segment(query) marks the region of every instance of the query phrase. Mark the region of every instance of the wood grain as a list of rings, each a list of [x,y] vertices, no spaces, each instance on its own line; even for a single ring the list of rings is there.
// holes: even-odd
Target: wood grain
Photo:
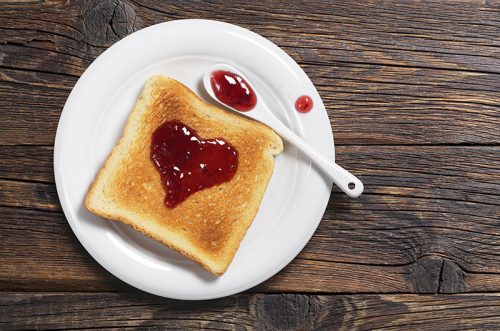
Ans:
[[[134,328],[244,330],[398,330],[494,330],[500,328],[500,294],[431,296],[401,295],[331,295],[297,295],[291,294],[269,295],[239,295],[217,300],[191,302],[171,300],[150,296],[143,293],[76,293],[68,294],[4,293],[0,298],[0,303],[3,312],[0,316],[0,327],[4,330],[33,329],[101,329],[105,328],[120,329]]]
[[[0,14],[1,25],[0,30],[0,86],[2,117],[0,124],[0,141],[4,144],[52,144],[59,116],[70,90],[87,66],[108,46],[141,27],[178,18],[203,18],[219,19],[244,26],[271,39],[302,65],[317,87],[326,105],[338,144],[453,144],[464,143],[497,144],[500,140],[499,128],[500,50],[500,23],[497,18],[499,8],[493,3],[465,3],[459,6],[428,2],[340,3],[320,2],[283,5],[276,3],[242,3],[227,13],[225,2],[198,3],[188,7],[173,2],[153,3],[108,0],[64,3],[53,2],[37,4],[21,3],[4,4]],[[36,138],[31,134],[36,130]]]
[[[271,330],[284,329],[345,330],[500,330],[500,101],[500,1],[473,1],[460,2],[395,0],[362,2],[340,1],[259,2],[195,1],[191,2],[119,0],[0,2],[0,329],[164,329]],[[65,101],[81,74],[105,49],[131,33],[152,24],[183,18],[201,18],[221,20],[248,28],[270,39],[297,61],[315,84],[324,102],[335,136],[337,161],[361,178],[367,190],[357,201],[348,198],[335,188],[320,227],[299,256],[276,276],[246,293],[216,300],[191,302],[162,299],[139,291],[123,283],[99,266],[78,242],[61,211],[55,186],[52,162],[55,132]]]
[[[0,146],[0,180],[13,180],[37,182],[54,183],[53,156],[53,146]]]
[[[498,196],[500,189],[500,148],[492,146],[343,146],[337,148],[337,160],[358,175],[365,184],[365,194],[358,200],[349,199],[335,189],[319,229],[304,250],[291,265],[255,290],[262,291],[397,293],[449,293],[500,290],[500,267],[498,239],[500,235],[500,207]],[[5,172],[4,179],[0,179],[0,228],[0,256],[4,265],[0,272],[0,283],[4,289],[19,290],[123,290],[123,283],[116,281],[85,253],[71,231],[61,211],[50,168],[52,148],[41,148],[37,146],[5,146],[0,168],[17,161],[23,170]],[[19,243],[27,240],[28,244],[23,246],[21,258],[19,254]]]

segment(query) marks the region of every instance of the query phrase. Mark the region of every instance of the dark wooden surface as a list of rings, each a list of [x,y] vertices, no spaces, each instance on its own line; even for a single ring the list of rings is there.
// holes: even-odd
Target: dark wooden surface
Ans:
[[[216,2],[107,1],[0,2],[0,292],[0,329],[133,328],[292,329],[450,329],[500,329],[500,3],[487,1],[445,2],[413,1],[332,2],[328,1],[240,3]],[[325,102],[335,135],[337,159],[365,182],[365,193],[357,200],[349,199],[335,188],[320,228],[299,256],[276,276],[246,293],[221,299],[193,303],[159,298],[137,291],[109,274],[88,255],[71,231],[59,206],[52,168],[53,141],[60,113],[68,94],[87,66],[107,47],[132,32],[155,23],[182,18],[210,18],[238,24],[267,37],[290,54],[310,76]]]
[[[498,329],[500,304],[500,296],[496,294],[462,294],[442,296],[401,294],[397,295],[322,295],[300,294],[242,294],[216,300],[192,302],[178,301],[149,296],[143,293],[34,293],[8,293],[0,297],[0,305],[5,305],[2,329],[6,330],[24,328],[48,328],[53,329],[68,328],[114,328],[119,329],[139,327],[150,328],[167,326],[173,329],[197,328],[195,329],[236,330],[254,329],[261,330],[294,329],[309,330],[355,329],[414,330],[451,330],[477,328],[484,329]]]

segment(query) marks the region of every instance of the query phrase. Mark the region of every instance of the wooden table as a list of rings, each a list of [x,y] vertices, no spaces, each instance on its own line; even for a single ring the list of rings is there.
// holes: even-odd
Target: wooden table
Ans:
[[[0,329],[41,328],[105,328],[146,327],[237,329],[419,329],[500,329],[500,3],[477,1],[456,2],[388,1],[363,3],[318,1],[233,4],[225,1],[184,3],[109,0],[84,2],[52,1],[41,3],[3,1],[0,6],[0,256]],[[226,21],[246,27],[266,37],[288,52],[307,72],[324,100],[335,136],[337,160],[365,182],[365,193],[360,199],[351,199],[334,189],[321,225],[300,255],[275,277],[245,293],[213,301],[187,302],[166,299],[145,294],[119,281],[95,262],[77,241],[62,212],[55,189],[52,160],[54,136],[62,107],[76,81],[91,62],[110,45],[134,31],[155,23],[184,18],[206,18]]]

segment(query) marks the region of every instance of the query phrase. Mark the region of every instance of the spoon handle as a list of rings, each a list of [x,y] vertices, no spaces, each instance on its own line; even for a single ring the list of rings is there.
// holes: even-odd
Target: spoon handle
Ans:
[[[351,197],[357,198],[362,194],[364,187],[360,180],[349,172],[337,164],[327,159],[323,156],[314,148],[297,135],[280,121],[278,119],[274,119],[272,123],[268,123],[280,136],[295,146],[311,159],[314,164],[319,168],[344,192]]]

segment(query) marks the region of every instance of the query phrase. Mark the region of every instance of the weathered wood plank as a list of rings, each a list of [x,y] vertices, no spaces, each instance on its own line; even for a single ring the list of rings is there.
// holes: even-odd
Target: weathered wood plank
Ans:
[[[442,73],[427,69],[384,69],[380,66],[368,65],[349,66],[342,64],[334,64],[328,69],[316,66],[308,66],[304,68],[315,82],[327,108],[337,144],[421,144],[444,143],[481,143],[485,144],[498,143],[500,136],[497,129],[500,125],[499,109],[500,99],[496,91],[500,90],[500,79],[487,74],[476,76],[470,74]],[[68,84],[66,88],[45,87],[43,82],[51,76],[50,74],[27,74],[14,70],[10,70],[2,76],[10,81],[1,82],[0,93],[5,96],[0,102],[2,120],[0,137],[2,144],[53,144],[60,114],[74,79],[68,81],[56,79],[54,85],[63,85]],[[482,90],[474,90],[478,84]]]
[[[317,87],[326,104],[338,144],[405,144],[466,143],[497,144],[500,140],[498,131],[500,98],[497,92],[500,88],[500,24],[497,19],[498,9],[493,3],[481,4],[469,3],[458,6],[443,3],[421,2],[357,4],[339,3],[289,4],[285,8],[278,4],[241,4],[228,15],[223,2],[203,3],[189,7],[172,2],[142,4],[125,1],[93,1],[86,3],[45,3],[36,5],[19,3],[4,4],[0,16],[2,23],[0,30],[0,96],[0,144],[52,144],[59,115],[70,89],[84,70],[106,47],[139,28],[170,19],[202,17],[224,20],[247,27],[268,37],[282,47],[303,66]]]
[[[123,291],[129,287],[101,268],[78,242],[64,216],[61,212],[51,212],[27,209],[0,207],[0,227],[1,231],[0,256],[2,263],[0,281],[0,290],[14,289],[51,290],[77,290],[90,291],[110,289]]]
[[[500,190],[500,147],[414,146],[342,146],[337,149],[337,161],[359,175],[366,185],[365,195],[355,201],[335,190],[322,222],[315,235],[296,260],[276,276],[258,288],[263,291],[371,292],[444,293],[483,291],[498,291],[500,287],[500,248],[497,243],[500,235],[500,207],[498,197]],[[53,290],[80,290],[88,288],[104,290],[119,290],[123,288],[120,282],[115,285],[108,274],[99,268],[81,248],[61,213],[50,167],[51,148],[40,149],[36,146],[4,147],[5,164],[16,162],[27,170],[10,170],[0,182],[0,205],[4,206],[0,213],[0,257],[4,263],[0,273],[0,284],[3,289],[43,290],[48,282]],[[27,242],[21,256],[18,248],[19,242]],[[16,181],[17,176],[28,181]]]
[[[466,3],[459,5],[423,1],[408,1],[404,3],[393,1],[367,3],[335,2],[322,2],[300,3],[283,6],[280,2],[244,3],[232,7],[229,16],[224,0],[208,3],[197,1],[188,6],[171,1],[144,4],[134,1],[89,1],[85,3],[46,3],[37,5],[20,3],[4,4],[1,14],[4,30],[21,30],[29,39],[13,35],[6,40],[15,43],[51,44],[58,46],[53,38],[41,38],[43,33],[49,32],[71,42],[76,56],[91,53],[95,55],[121,38],[142,27],[172,19],[205,17],[242,25],[281,42],[285,48],[290,45],[313,57],[304,62],[330,63],[332,57],[345,62],[377,63],[398,66],[416,66],[492,72],[500,72],[497,67],[499,38],[498,3]],[[88,47],[78,48],[80,42],[84,42]],[[63,51],[67,49],[53,47],[53,51]],[[35,30],[33,34],[25,30]],[[31,10],[28,17],[26,9]]]
[[[0,179],[0,205],[17,207],[22,208],[32,208],[44,210],[57,211],[61,210],[58,200],[56,188],[54,184],[24,182],[12,180],[6,180]]]
[[[286,294],[276,295],[256,294],[250,295],[244,294],[216,300],[193,302],[171,300],[140,293],[3,293],[0,299],[2,310],[0,317],[0,327],[4,330],[30,329],[139,328],[200,329],[235,330],[271,330],[296,329],[319,330],[373,330],[377,329],[392,330],[452,330],[463,329],[492,330],[500,328],[500,294],[484,294],[436,296],[428,295],[311,295]]]
[[[338,146],[336,150],[337,161],[363,178],[366,186],[366,193],[414,198],[452,200],[464,202],[475,202],[498,206],[498,198],[500,186],[500,147],[494,146]],[[49,183],[53,183],[52,158],[53,148],[36,146],[0,146],[0,179],[4,188],[34,196],[24,201],[33,203],[32,207],[37,207],[37,204],[45,204],[50,209],[59,209],[57,196]],[[15,195],[5,193],[0,205],[11,206],[21,206],[23,201]],[[36,181],[42,182],[34,186],[29,183],[18,182],[17,180]],[[44,195],[33,193],[43,191]]]
[[[53,146],[34,146],[0,146],[0,179],[22,180],[54,183],[53,156]]]

